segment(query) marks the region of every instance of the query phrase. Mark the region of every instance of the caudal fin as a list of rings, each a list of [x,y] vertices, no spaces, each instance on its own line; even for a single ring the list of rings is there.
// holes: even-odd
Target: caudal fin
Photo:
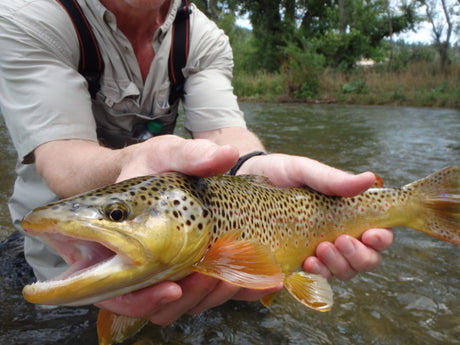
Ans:
[[[423,179],[410,184],[404,187],[405,190],[415,193],[421,204],[420,213],[417,219],[407,226],[426,233],[432,236],[456,245],[460,245],[460,166],[452,166],[439,171]]]

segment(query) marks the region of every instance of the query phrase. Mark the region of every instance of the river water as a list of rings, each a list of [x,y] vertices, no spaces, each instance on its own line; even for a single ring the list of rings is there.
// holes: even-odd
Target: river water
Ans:
[[[460,344],[460,253],[457,247],[412,230],[396,228],[394,245],[383,254],[383,263],[373,272],[362,274],[347,283],[332,279],[335,302],[333,309],[327,313],[320,313],[306,309],[283,292],[269,310],[258,303],[230,302],[194,317],[186,316],[168,327],[149,326],[128,344],[239,344],[303,345],[308,344]],[[383,178],[386,186],[400,186],[426,176],[446,166],[460,163],[460,111],[444,109],[319,105],[288,105],[244,103],[240,105],[246,114],[248,126],[259,134],[269,151],[306,155],[342,169],[356,173],[370,169]],[[43,309],[28,304],[21,299],[19,284],[12,283],[3,273],[0,284],[0,301],[2,305],[0,316],[0,344],[8,345],[31,344],[96,344],[95,321],[97,311],[94,307]],[[0,161],[0,240],[12,232],[6,202],[12,189],[16,154],[9,141],[3,121],[0,121],[0,149],[2,157]],[[185,134],[180,128],[178,134]]]

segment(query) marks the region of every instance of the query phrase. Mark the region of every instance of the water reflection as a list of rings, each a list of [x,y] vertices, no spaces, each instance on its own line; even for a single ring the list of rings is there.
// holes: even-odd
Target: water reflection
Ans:
[[[460,306],[458,302],[460,294],[460,256],[457,248],[414,231],[397,228],[395,232],[396,239],[391,249],[383,254],[383,263],[376,271],[361,275],[349,282],[332,281],[335,298],[335,304],[332,311],[324,314],[305,309],[285,293],[281,294],[269,310],[257,303],[231,302],[195,317],[185,316],[169,327],[150,327],[128,344],[290,344],[458,344],[460,337]],[[446,166],[460,163],[460,112],[455,110],[410,108],[339,106],[331,105],[287,105],[244,103],[242,107],[247,116],[249,127],[260,134],[269,151],[305,155],[352,172],[371,170],[381,175],[388,186],[399,186],[425,176]],[[2,312],[0,318],[0,344],[96,344],[95,323],[96,308],[60,308],[50,311],[34,307],[24,302],[17,287],[5,284],[5,279],[0,277]],[[3,182],[0,186],[0,239],[12,231],[6,205],[14,177],[13,171],[16,155],[7,138],[6,130],[0,120],[0,147],[2,154],[0,173]]]

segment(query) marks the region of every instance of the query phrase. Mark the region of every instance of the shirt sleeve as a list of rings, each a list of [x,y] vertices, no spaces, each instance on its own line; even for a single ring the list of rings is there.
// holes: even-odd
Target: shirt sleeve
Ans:
[[[187,65],[184,69],[184,74],[186,78],[185,87],[184,103],[183,103],[186,116],[185,121],[185,127],[192,132],[199,132],[234,126],[246,128],[244,116],[239,108],[236,97],[233,92],[232,82],[233,57],[228,38],[216,25],[194,7],[192,14],[192,23],[190,49]]]
[[[27,6],[7,13],[0,13],[0,45],[2,49],[0,56],[0,104],[4,118],[20,159],[27,163],[33,162],[33,150],[43,143],[55,140],[76,139],[97,140],[95,122],[91,108],[91,100],[87,87],[87,81],[76,71],[80,56],[79,44],[70,19],[57,2],[37,1],[29,2]]]

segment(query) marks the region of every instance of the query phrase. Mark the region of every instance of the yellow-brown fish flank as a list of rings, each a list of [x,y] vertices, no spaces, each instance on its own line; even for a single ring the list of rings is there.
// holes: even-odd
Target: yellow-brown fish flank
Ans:
[[[227,231],[234,230],[241,231],[240,238],[245,239],[256,240],[269,247],[275,252],[284,252],[283,248],[290,251],[294,247],[315,247],[320,242],[331,237],[328,233],[333,232],[334,236],[347,230],[346,223],[356,219],[357,214],[379,214],[387,212],[390,207],[397,207],[405,203],[409,193],[400,189],[373,189],[360,196],[351,198],[330,197],[307,188],[292,188],[285,190],[271,185],[266,179],[249,176],[239,176],[231,179],[221,178],[205,179],[201,180],[204,204],[213,212],[213,238],[214,242]]]

